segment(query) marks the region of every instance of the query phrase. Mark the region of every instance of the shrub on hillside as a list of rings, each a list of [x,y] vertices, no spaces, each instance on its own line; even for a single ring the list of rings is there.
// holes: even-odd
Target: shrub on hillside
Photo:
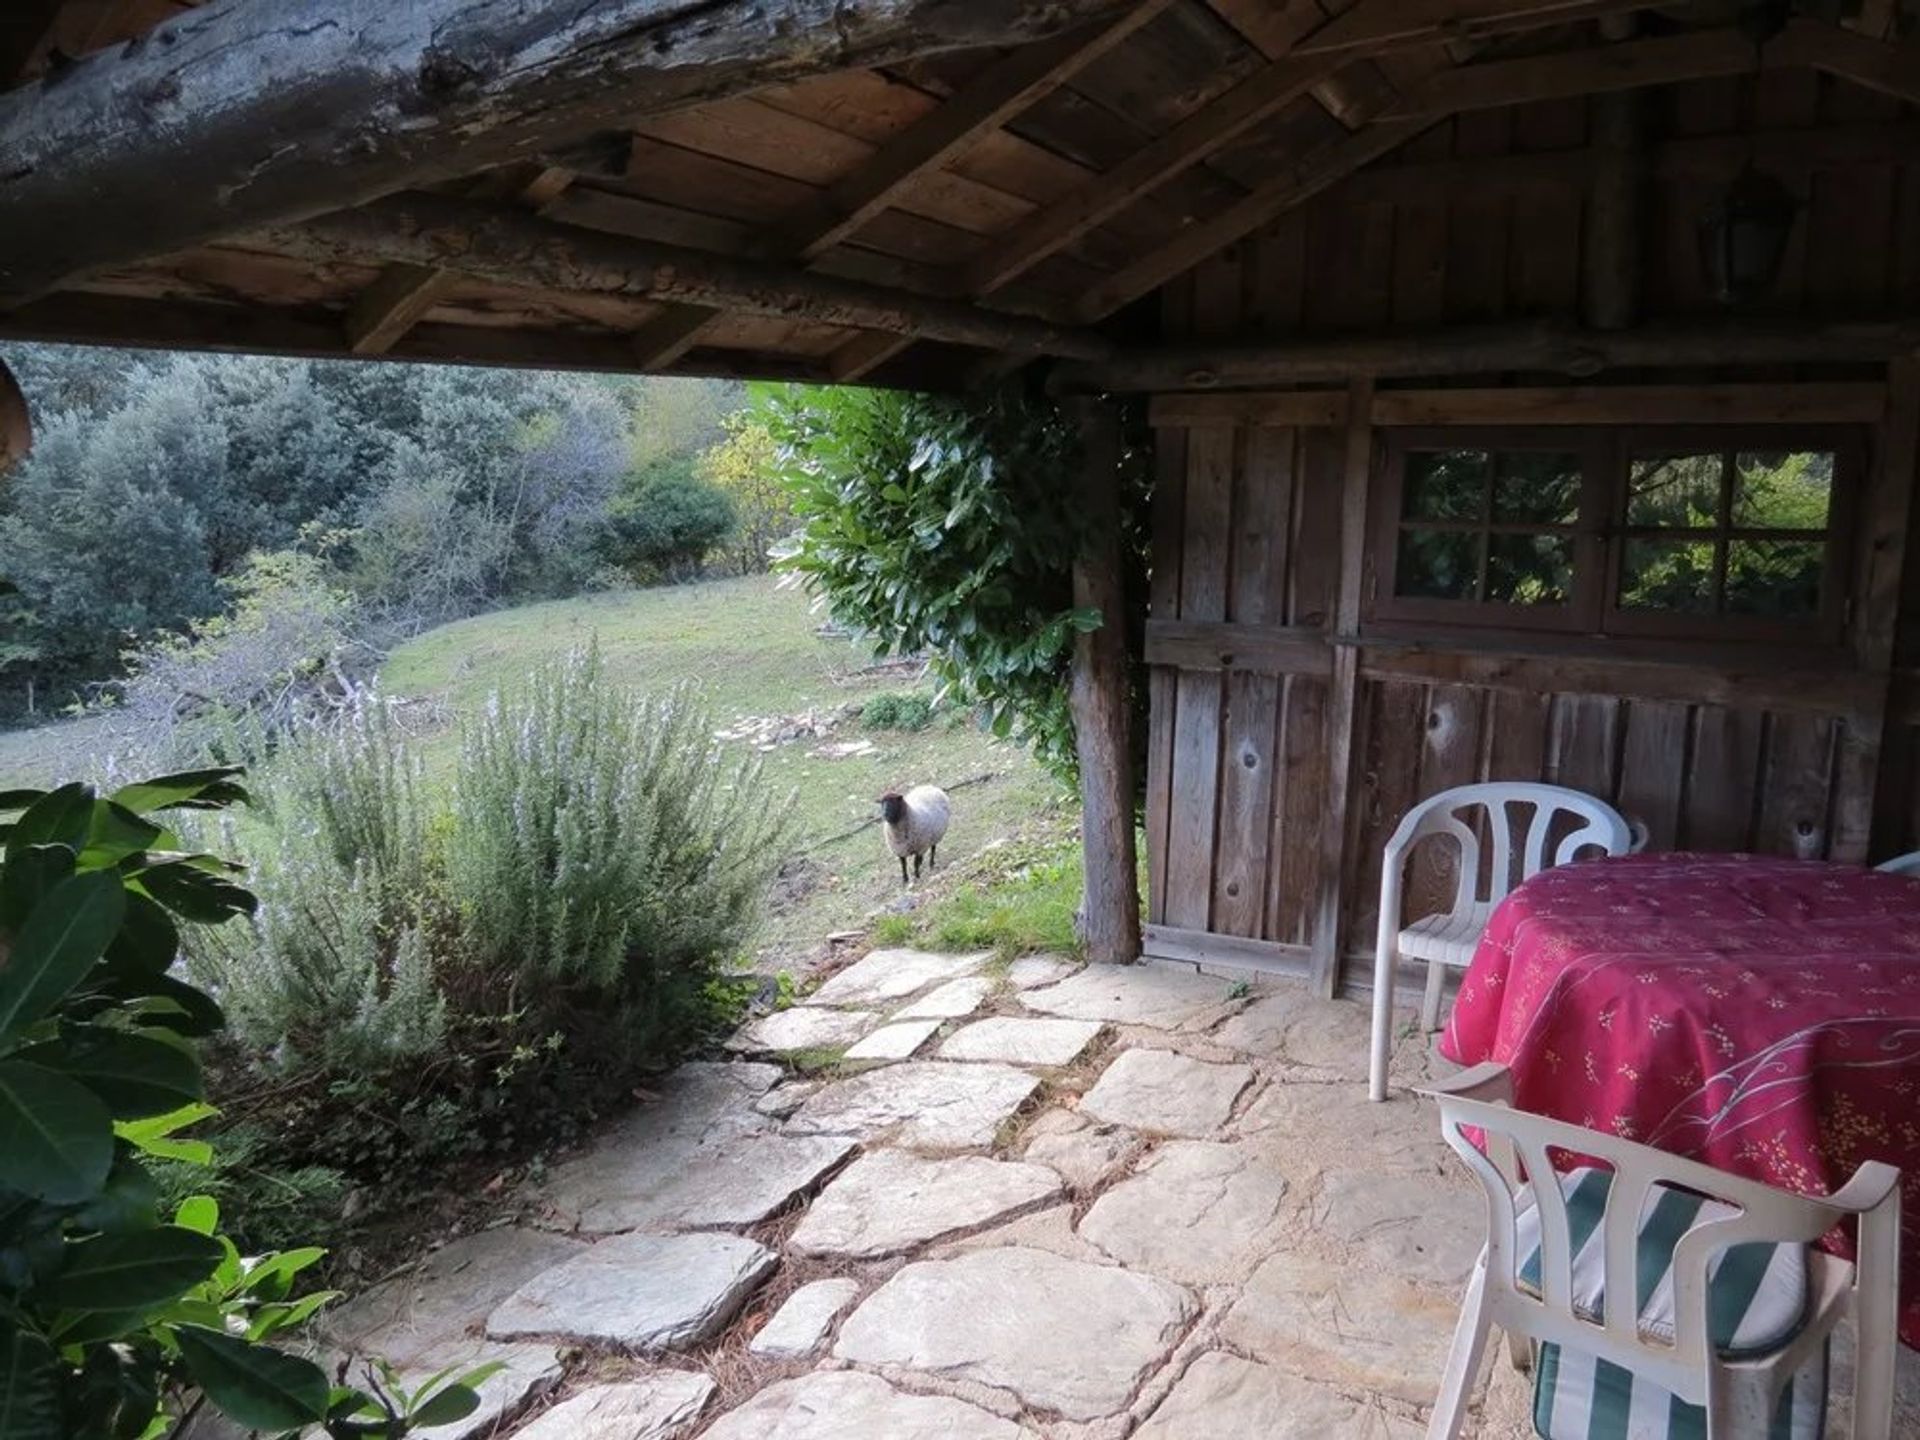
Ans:
[[[638,580],[684,581],[701,575],[706,557],[733,532],[736,521],[735,506],[726,493],[695,473],[693,458],[684,457],[648,466],[630,475],[610,508],[605,546],[607,560]]]
[[[861,707],[861,722],[866,728],[915,732],[925,729],[931,723],[934,707],[931,697],[913,692],[890,692],[873,696]]]

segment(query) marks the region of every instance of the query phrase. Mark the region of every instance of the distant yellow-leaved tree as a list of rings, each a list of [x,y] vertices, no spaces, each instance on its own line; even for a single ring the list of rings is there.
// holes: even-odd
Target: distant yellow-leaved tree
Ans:
[[[796,522],[789,492],[779,475],[775,440],[767,428],[749,412],[742,412],[726,418],[727,437],[701,454],[697,469],[701,477],[727,494],[735,506],[736,529],[721,549],[725,565],[738,574],[764,573],[770,566],[769,548],[793,531]]]

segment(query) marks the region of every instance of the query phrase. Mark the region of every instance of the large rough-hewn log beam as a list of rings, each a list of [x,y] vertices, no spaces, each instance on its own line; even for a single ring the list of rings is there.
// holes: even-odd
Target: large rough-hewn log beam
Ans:
[[[92,56],[57,79],[0,95],[0,214],[0,303],[17,302],[77,274],[190,247],[234,232],[339,209],[412,184],[538,156],[546,147],[650,113],[836,69],[879,64],[951,48],[1024,42],[1121,10],[1127,0],[699,0],[408,0],[331,0],[214,0],[156,28],[138,43]]]
[[[4,362],[0,360],[0,473],[5,471],[28,454],[32,441],[31,417],[24,394]]]
[[[504,206],[408,192],[376,201],[365,207],[317,218],[297,228],[270,232],[271,249],[319,262],[385,261],[465,272],[495,281],[564,291],[610,293],[669,303],[692,304],[942,340],[999,351],[1098,360],[1113,354],[1113,343],[1095,332],[782,265],[746,260],[558,224]]]
[[[1082,836],[1084,879],[1079,926],[1089,959],[1098,962],[1130,962],[1141,952],[1140,909],[1137,872],[1126,601],[1121,553],[1118,472],[1120,441],[1117,415],[1111,405],[1092,399],[1075,402],[1084,455],[1072,485],[1083,531],[1072,569],[1075,608],[1095,610],[1104,618],[1098,629],[1075,634],[1071,667],[1070,694],[1083,801]]]
[[[1920,317],[1866,321],[1743,322],[1660,325],[1621,331],[1588,330],[1551,322],[1483,325],[1250,346],[1188,345],[1126,351],[1107,362],[1060,365],[1050,378],[1050,387],[1061,394],[1241,389],[1344,382],[1354,377],[1405,378],[1525,371],[1587,376],[1613,368],[1808,363],[1873,363],[1920,353]]]

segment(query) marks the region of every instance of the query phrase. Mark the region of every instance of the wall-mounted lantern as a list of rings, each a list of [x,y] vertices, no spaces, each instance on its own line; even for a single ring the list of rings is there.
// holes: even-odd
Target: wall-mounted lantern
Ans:
[[[1778,178],[1749,165],[1703,216],[1699,227],[1703,270],[1712,293],[1723,303],[1738,304],[1757,300],[1769,292],[1777,279],[1799,206],[1794,196]]]

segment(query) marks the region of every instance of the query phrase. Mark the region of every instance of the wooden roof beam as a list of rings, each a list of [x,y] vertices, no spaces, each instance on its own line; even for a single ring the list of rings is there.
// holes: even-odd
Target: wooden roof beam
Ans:
[[[865,0],[856,7],[828,0],[524,0],[507,6],[487,0],[338,0],[317,10],[310,0],[216,0],[157,26],[146,43],[98,52],[49,82],[0,93],[0,212],[24,221],[0,229],[0,304],[17,302],[83,275],[361,202],[377,194],[534,157],[549,147],[656,112],[846,67],[881,65],[940,50],[1032,41],[1121,10],[1126,0]]]
[[[1791,20],[1782,35],[1768,47],[1770,57],[1777,56],[1788,63],[1799,63],[1912,104],[1920,104],[1920,45],[1882,40],[1810,19]]]
[[[14,0],[17,9],[0,28],[0,89],[14,85],[33,68],[51,44],[66,0]]]
[[[1485,61],[1438,72],[1404,92],[1396,104],[1373,123],[1331,143],[1259,187],[1221,213],[1190,226],[1165,245],[1113,273],[1081,300],[1080,319],[1097,322],[1391,151],[1452,113],[1619,90],[1802,63],[1796,51],[1769,46],[1763,61],[1749,38],[1727,29],[1632,41],[1551,54]]]
[[[349,350],[355,355],[374,356],[386,353],[456,285],[459,277],[453,271],[405,264],[390,266],[350,305],[345,322]],[[550,165],[539,169],[528,179],[498,172],[483,178],[473,191],[477,198],[508,194],[538,214],[565,191],[575,177],[571,170]]]
[[[1757,321],[1659,325],[1619,331],[1600,331],[1551,322],[1481,325],[1248,346],[1186,345],[1127,351],[1106,362],[1061,364],[1050,379],[1058,392],[1114,391],[1147,393],[1340,383],[1355,377],[1402,378],[1524,371],[1589,376],[1611,368],[1804,363],[1871,363],[1920,353],[1920,317],[1857,322]]]
[[[997,351],[1094,359],[1112,353],[1112,342],[1092,331],[1060,326],[1045,320],[808,271],[795,266],[739,259],[554,223],[508,206],[408,192],[310,221],[298,228],[264,232],[269,249],[318,263],[381,261],[455,270],[509,285],[576,293],[605,293],[936,339]]]
[[[818,205],[788,221],[768,250],[777,257],[812,261],[862,228],[926,175],[939,171],[986,135],[997,130],[1168,9],[1173,0],[1141,0],[1117,19],[1022,48],[983,72],[944,103],[887,141],[859,168],[827,189]],[[635,348],[645,369],[665,364],[692,347],[719,313],[699,307],[673,306],[635,334]]]

